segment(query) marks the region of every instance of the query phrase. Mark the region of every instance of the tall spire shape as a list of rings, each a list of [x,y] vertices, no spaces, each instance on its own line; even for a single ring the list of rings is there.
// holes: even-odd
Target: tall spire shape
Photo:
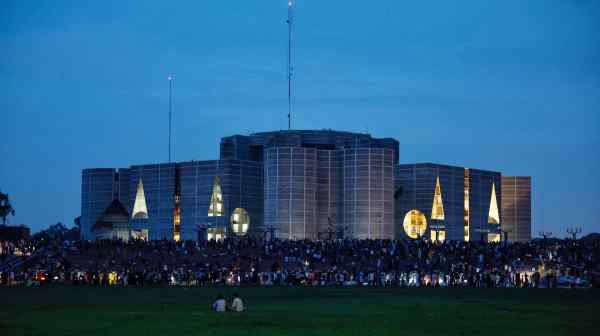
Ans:
[[[439,175],[436,179],[436,183],[435,187],[433,203],[432,208],[431,219],[436,220],[445,220],[444,211],[442,197],[441,188],[440,184]]]
[[[220,178],[216,176],[213,179],[213,185],[211,197],[209,205],[208,216],[213,217],[223,216],[223,197],[220,182]]]
[[[140,178],[137,188],[136,196],[132,213],[132,219],[148,219],[148,211],[145,196],[142,179]]]
[[[491,224],[499,224],[500,222],[498,207],[495,189],[495,183],[493,183],[492,186],[490,205],[488,217],[488,223]]]

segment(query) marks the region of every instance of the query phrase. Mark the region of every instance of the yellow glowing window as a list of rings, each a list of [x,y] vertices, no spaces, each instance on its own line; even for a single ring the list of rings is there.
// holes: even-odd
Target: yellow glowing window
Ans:
[[[148,219],[148,211],[145,196],[142,179],[140,179],[138,183],[135,201],[134,206],[132,213],[132,219]]]
[[[431,219],[436,220],[444,220],[444,213],[442,197],[441,188],[440,184],[439,175],[436,179],[436,182],[433,203],[431,217]]]
[[[207,239],[210,240],[218,240],[216,241],[223,240],[225,237],[225,230],[221,228],[209,228],[207,231]]]
[[[490,204],[488,219],[488,223],[491,224],[499,224],[500,222],[498,207],[496,196],[495,188],[495,184],[493,182],[492,186],[492,190]]]
[[[233,212],[230,219],[233,233],[237,235],[245,235],[248,230],[250,222],[250,218],[247,211],[242,208],[236,208]]]
[[[173,238],[175,241],[179,241],[181,236],[180,237],[181,230],[180,226],[181,220],[181,209],[179,205],[180,204],[176,204],[174,211],[173,222]]]
[[[431,241],[437,241],[441,242],[445,241],[445,231],[443,230],[431,230]]]
[[[488,242],[500,242],[501,240],[501,235],[497,233],[488,233]]]
[[[208,214],[208,216],[223,216],[223,199],[220,182],[220,177],[213,177],[213,185]]]
[[[405,232],[410,238],[415,239],[419,238],[425,233],[427,226],[426,218],[424,214],[417,210],[413,209],[406,213],[403,222],[403,227]]]

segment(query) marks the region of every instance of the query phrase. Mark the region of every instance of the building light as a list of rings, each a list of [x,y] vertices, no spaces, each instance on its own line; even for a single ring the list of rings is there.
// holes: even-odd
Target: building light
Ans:
[[[410,238],[415,239],[421,237],[426,230],[427,226],[427,222],[424,214],[418,210],[414,209],[406,213],[403,223],[403,227],[405,232]]]
[[[248,213],[245,209],[241,208],[236,208],[232,213],[230,221],[232,226],[232,230],[234,234],[241,236],[247,234],[250,222],[250,218]]]
[[[223,216],[223,197],[220,182],[220,178],[216,176],[213,179],[213,185],[211,197],[209,207],[208,216],[212,217]]]
[[[444,211],[442,197],[440,182],[439,175],[436,179],[436,183],[435,187],[433,203],[432,208],[431,219],[434,220],[445,220]]]
[[[500,222],[498,207],[496,196],[495,188],[495,184],[493,182],[492,186],[492,190],[491,195],[489,212],[488,217],[488,224],[499,224]]]
[[[145,196],[143,184],[141,177],[138,184],[134,206],[132,213],[132,219],[148,219],[148,211]]]
[[[488,242],[494,242],[496,243],[501,241],[501,235],[497,233],[488,233],[487,238],[488,238]]]

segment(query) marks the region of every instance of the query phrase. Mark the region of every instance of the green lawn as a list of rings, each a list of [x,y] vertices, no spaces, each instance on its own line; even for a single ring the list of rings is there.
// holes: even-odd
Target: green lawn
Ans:
[[[321,288],[125,288],[60,287],[38,288],[0,288],[0,335],[219,335],[475,335],[592,335],[597,326],[593,322],[600,310],[600,292],[596,290],[553,290],[417,289]],[[220,291],[229,298],[234,291],[239,292],[249,308],[248,312],[215,314],[207,308]]]

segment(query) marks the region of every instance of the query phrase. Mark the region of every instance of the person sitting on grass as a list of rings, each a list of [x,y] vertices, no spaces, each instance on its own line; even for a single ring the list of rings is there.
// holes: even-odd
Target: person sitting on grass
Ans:
[[[212,310],[216,312],[225,312],[227,307],[226,302],[223,295],[222,294],[218,294],[217,299],[212,305]]]
[[[245,308],[243,302],[237,293],[234,293],[233,296],[234,297],[232,303],[231,307],[229,307],[229,310],[235,312],[241,312],[245,310]]]

